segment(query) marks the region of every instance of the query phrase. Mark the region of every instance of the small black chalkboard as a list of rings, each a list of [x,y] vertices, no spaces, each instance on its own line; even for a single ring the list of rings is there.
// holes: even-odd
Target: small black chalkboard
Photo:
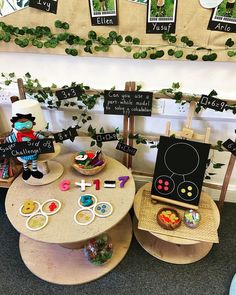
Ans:
[[[199,202],[208,156],[210,148],[210,144],[184,140],[171,137],[160,136],[158,151],[154,173],[151,194],[158,197],[164,198],[166,202],[181,202],[185,208],[192,205],[197,207]]]
[[[128,91],[124,91],[104,90],[104,114],[109,114],[124,115],[131,116],[129,115],[140,116],[151,116],[152,108],[152,104],[153,92]]]
[[[137,151],[138,150],[128,145],[121,142],[118,142],[117,147],[116,145],[116,149],[129,154],[133,156],[136,154]]]
[[[112,133],[108,133],[96,134],[96,140],[97,142],[101,142],[116,141],[117,139],[117,133],[115,132],[110,132]]]
[[[56,142],[62,142],[69,139],[73,142],[76,136],[77,138],[78,134],[76,128],[73,128],[71,127],[66,130],[61,131],[63,132],[56,133],[53,135]]]
[[[76,86],[74,87],[66,88],[59,90],[57,90],[55,94],[56,94],[57,98],[60,100],[64,100],[76,97],[80,97],[83,92],[79,87],[80,86]]]
[[[223,144],[224,147],[234,155],[236,156],[236,143],[230,139],[226,140]]]
[[[214,109],[216,111],[224,112],[223,111],[224,109],[227,103],[227,102],[224,101],[217,98],[211,97],[212,96],[202,95],[200,101],[199,100],[199,105],[207,108]]]
[[[57,12],[57,10],[58,0],[29,0],[29,6],[37,9],[52,13],[56,14]]]
[[[4,158],[15,157],[19,157],[36,154],[51,153],[55,152],[54,151],[53,139],[43,139],[41,140],[34,140],[26,142],[22,142],[8,143],[0,145],[0,157]]]

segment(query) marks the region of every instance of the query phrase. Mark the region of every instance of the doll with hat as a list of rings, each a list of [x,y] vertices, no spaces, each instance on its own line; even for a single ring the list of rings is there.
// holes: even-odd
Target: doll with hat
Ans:
[[[32,114],[22,114],[18,113],[14,116],[11,119],[13,130],[10,134],[6,139],[6,141],[10,143],[17,142],[21,142],[30,141],[38,139],[43,139],[44,137],[42,134],[33,130],[33,126],[36,124],[35,121],[35,117],[32,116]],[[23,172],[22,176],[24,180],[28,180],[31,176],[39,179],[43,177],[43,172],[42,174],[39,170],[38,172],[37,164],[38,154],[34,154],[32,155],[22,156],[18,158],[23,164]],[[30,162],[32,165],[32,170],[30,170],[29,166]]]

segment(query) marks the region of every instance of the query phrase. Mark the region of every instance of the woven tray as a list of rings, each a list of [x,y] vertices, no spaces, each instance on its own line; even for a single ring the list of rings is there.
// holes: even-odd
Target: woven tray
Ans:
[[[192,229],[185,226],[183,222],[181,223],[180,227],[172,231],[164,229],[157,224],[156,218],[157,212],[166,205],[159,203],[155,205],[151,203],[151,195],[150,191],[146,191],[144,190],[141,202],[141,207],[140,207],[138,228],[147,231],[165,235],[175,237],[205,242],[219,243],[219,240],[217,231],[218,225],[213,213],[213,208],[210,199],[206,198],[201,198],[199,204],[199,208],[198,210],[201,215],[201,220],[199,225],[196,229]],[[168,205],[168,207],[176,209],[183,219],[184,209],[177,207]]]

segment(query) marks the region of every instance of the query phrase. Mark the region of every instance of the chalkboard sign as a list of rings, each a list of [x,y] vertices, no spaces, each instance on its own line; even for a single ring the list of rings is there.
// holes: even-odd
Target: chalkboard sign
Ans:
[[[59,90],[57,90],[55,94],[56,94],[56,97],[60,100],[64,100],[76,97],[80,97],[83,92],[80,88],[81,87],[78,86],[74,87],[66,88]]]
[[[101,142],[116,141],[117,139],[117,133],[115,132],[111,132],[113,133],[106,133],[100,134],[96,134],[96,140],[97,142]]]
[[[18,157],[36,154],[51,153],[55,152],[54,151],[53,139],[43,139],[41,140],[35,140],[24,142],[7,143],[5,144],[0,145],[0,157],[6,158],[13,157]]]
[[[151,194],[160,197],[167,202],[173,203],[177,202],[186,207],[193,205],[197,207],[199,202],[208,156],[210,148],[210,144],[208,144],[190,141],[169,137],[161,136],[160,139],[154,174]]]
[[[236,143],[230,139],[226,140],[223,144],[224,147],[234,155],[236,156]]]
[[[128,116],[132,115],[137,116],[151,116],[152,108],[152,104],[153,92],[126,91],[122,91],[104,90],[104,114],[129,115]]]
[[[217,98],[211,97],[212,96],[202,95],[200,100],[199,103],[200,106],[205,106],[203,107],[214,109],[216,111],[224,112],[223,111],[224,109],[227,103],[227,102],[224,101]]]
[[[78,134],[76,128],[73,128],[71,127],[66,130],[64,130],[58,133],[56,133],[53,135],[56,142],[62,142],[69,139],[73,142],[76,136],[77,138]]]
[[[129,154],[133,156],[136,154],[137,151],[138,150],[128,145],[121,142],[118,142],[117,147],[116,145],[116,149]]]
[[[57,12],[57,10],[58,0],[29,0],[29,6],[37,9],[52,13],[56,14]]]

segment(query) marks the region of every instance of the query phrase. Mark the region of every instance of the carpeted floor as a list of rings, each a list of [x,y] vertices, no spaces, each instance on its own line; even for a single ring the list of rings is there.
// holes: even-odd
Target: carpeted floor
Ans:
[[[137,295],[142,294],[146,295],[151,294],[164,295],[224,295],[228,294],[231,281],[236,270],[236,204],[225,203],[222,214],[221,224],[219,231],[220,243],[215,245],[208,255],[200,261],[193,264],[185,265],[177,265],[166,263],[154,258],[144,251],[133,237],[131,246],[125,258],[115,269],[105,276],[95,281],[88,284],[71,286],[64,286],[51,284],[43,281],[32,274],[26,267],[21,259],[18,246],[19,235],[9,222],[4,212],[4,207],[5,191],[0,189],[0,295],[6,295],[10,294],[25,295],[32,294],[49,295],[54,294],[58,295],[67,294],[72,295],[77,294],[81,295],[90,294],[116,295],[117,294],[133,294]]]

